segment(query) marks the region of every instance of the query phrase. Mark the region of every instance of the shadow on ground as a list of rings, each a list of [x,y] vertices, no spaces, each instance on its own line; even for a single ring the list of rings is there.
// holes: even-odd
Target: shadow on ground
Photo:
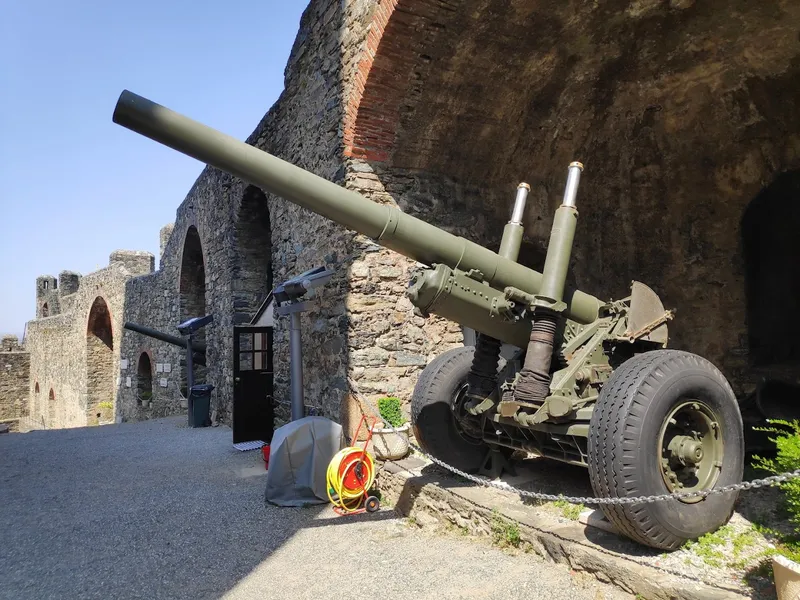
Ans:
[[[316,520],[328,505],[296,509],[264,505],[265,471],[260,451],[238,452],[233,448],[228,427],[189,429],[183,417],[148,422],[0,436],[0,529],[4,538],[0,547],[0,579],[4,598],[190,598],[222,596],[303,527],[337,524],[339,519]]]

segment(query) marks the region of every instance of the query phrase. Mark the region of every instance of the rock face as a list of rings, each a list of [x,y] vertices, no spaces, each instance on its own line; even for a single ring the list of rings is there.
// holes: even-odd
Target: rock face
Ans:
[[[569,283],[601,298],[623,298],[633,278],[648,283],[677,314],[670,343],[714,360],[742,395],[762,376],[797,378],[800,327],[793,325],[800,281],[793,264],[800,258],[796,237],[800,183],[800,112],[795,87],[800,64],[800,5],[790,0],[753,3],[636,0],[554,5],[537,0],[454,0],[312,0],[305,12],[286,68],[284,92],[246,142],[379,202],[388,204],[496,250],[519,181],[532,185],[521,262],[542,269],[552,216],[560,200],[569,162],[580,159],[586,166],[578,197],[580,215]],[[215,385],[212,407],[224,422],[232,421],[234,388],[233,327],[248,325],[273,286],[307,269],[325,265],[337,272],[302,318],[306,401],[317,412],[334,418],[351,385],[372,398],[389,394],[408,400],[420,370],[432,357],[463,341],[458,324],[415,316],[403,292],[417,264],[327,220],[210,167],[205,169],[176,211],[176,221],[161,230],[159,270],[152,272],[152,257],[128,255],[111,259],[116,292],[80,291],[97,284],[73,274],[37,279],[37,319],[29,325],[32,378],[70,405],[52,423],[77,423],[85,413],[87,315],[97,295],[105,298],[110,316],[117,414],[129,420],[179,413],[186,408],[186,370],[181,349],[119,328],[127,320],[177,336],[176,324],[190,317],[213,313],[214,321],[198,335],[207,344],[206,367],[197,368],[197,380]],[[288,319],[276,316],[273,336],[274,396],[279,419],[288,416]],[[48,414],[31,390],[32,414]]]

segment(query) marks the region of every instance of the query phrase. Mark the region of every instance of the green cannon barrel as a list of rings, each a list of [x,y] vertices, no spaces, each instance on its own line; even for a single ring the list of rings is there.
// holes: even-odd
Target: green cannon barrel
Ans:
[[[120,96],[113,114],[113,122],[272,193],[373,239],[381,245],[426,265],[441,264],[463,271],[479,270],[488,284],[499,290],[512,286],[534,295],[539,292],[542,274],[519,264],[473,242],[451,234],[401,211],[396,207],[377,204],[354,192],[133,93],[125,89]],[[596,319],[602,302],[593,296],[576,290],[567,290],[564,294],[567,317],[581,323],[590,323]]]

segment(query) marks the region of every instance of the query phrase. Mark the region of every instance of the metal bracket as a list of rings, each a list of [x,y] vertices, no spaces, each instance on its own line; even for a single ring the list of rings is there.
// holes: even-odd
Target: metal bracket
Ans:
[[[627,331],[623,334],[624,338],[631,342],[647,335],[661,325],[674,318],[674,311],[670,310],[666,310],[664,314],[634,332],[629,332]]]
[[[276,307],[276,311],[278,315],[283,316],[294,313],[298,313],[307,311],[317,307],[317,303],[309,301],[302,302],[292,302]]]

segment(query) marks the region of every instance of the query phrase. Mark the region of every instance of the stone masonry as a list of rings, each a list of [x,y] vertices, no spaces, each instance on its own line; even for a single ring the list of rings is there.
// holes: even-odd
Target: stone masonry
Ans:
[[[151,253],[120,250],[112,253],[107,267],[81,277],[76,273],[64,271],[58,277],[44,276],[37,278],[37,318],[27,324],[25,347],[30,354],[30,375],[27,381],[28,418],[26,428],[57,428],[90,425],[114,420],[119,373],[119,350],[122,339],[122,317],[125,300],[125,281],[152,272],[155,260]],[[42,310],[47,303],[48,311]]]
[[[795,231],[800,220],[800,127],[797,95],[792,92],[800,64],[800,4],[787,0],[748,4],[634,1],[551,7],[539,1],[311,0],[304,14],[285,71],[285,89],[246,142],[380,203],[392,204],[441,228],[497,250],[518,182],[531,184],[521,262],[539,270],[543,265],[553,213],[560,200],[569,161],[582,160],[586,166],[578,197],[580,214],[569,283],[605,299],[623,297],[633,279],[648,283],[678,315],[670,325],[671,344],[714,360],[742,396],[764,377],[799,381],[800,332],[787,317],[796,309],[800,279],[793,266],[800,257]],[[233,327],[247,324],[275,284],[312,267],[327,266],[337,272],[302,319],[306,402],[321,414],[335,418],[352,382],[370,397],[393,394],[408,402],[420,370],[436,355],[464,340],[458,324],[415,315],[403,292],[417,264],[308,211],[207,166],[176,210],[175,221],[161,230],[159,271],[113,261],[107,270],[83,277],[70,273],[37,279],[37,319],[29,324],[26,345],[31,354],[30,414],[60,426],[107,418],[97,409],[111,393],[105,382],[114,381],[114,416],[135,420],[180,413],[186,409],[186,374],[182,349],[120,328],[126,320],[177,336],[176,324],[188,318],[212,313],[214,320],[199,336],[207,344],[206,367],[197,369],[198,381],[214,384],[212,407],[223,422],[232,422],[234,385]],[[288,321],[274,318],[274,398],[280,419],[288,415]]]
[[[5,335],[0,342],[0,424],[7,424],[10,431],[18,431],[20,427],[20,421],[29,417],[29,390],[30,354],[21,346],[17,337],[12,335]]]

